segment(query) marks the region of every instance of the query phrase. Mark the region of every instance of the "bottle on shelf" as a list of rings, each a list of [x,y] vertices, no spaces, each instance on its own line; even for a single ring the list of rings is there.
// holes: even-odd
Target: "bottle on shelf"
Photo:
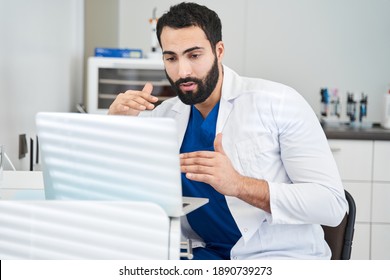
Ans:
[[[349,92],[347,92],[347,116],[348,116],[350,120],[350,124],[352,124],[355,122],[356,118],[356,102],[354,99],[354,94]]]
[[[363,119],[363,118],[367,116],[367,103],[368,103],[367,99],[369,99],[366,97],[368,96],[363,93],[362,92],[359,108],[359,122],[362,123]]]
[[[390,85],[387,93],[384,94],[383,101],[382,115],[381,126],[386,129],[390,129]]]

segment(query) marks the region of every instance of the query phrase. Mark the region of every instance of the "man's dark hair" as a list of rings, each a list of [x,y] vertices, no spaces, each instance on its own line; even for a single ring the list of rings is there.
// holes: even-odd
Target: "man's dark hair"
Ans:
[[[194,26],[200,27],[204,32],[212,47],[216,46],[217,43],[222,40],[222,27],[220,19],[216,13],[205,6],[200,5],[195,3],[188,3],[184,2],[170,7],[170,10],[164,14],[158,20],[156,29],[157,35],[158,40],[161,47],[161,38],[162,29],[167,26],[172,28],[177,29]]]

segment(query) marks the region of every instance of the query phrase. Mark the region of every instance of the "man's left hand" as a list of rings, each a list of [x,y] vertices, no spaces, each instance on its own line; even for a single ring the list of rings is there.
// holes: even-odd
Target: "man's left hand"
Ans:
[[[229,196],[238,196],[240,188],[240,183],[241,175],[235,170],[226,154],[225,153],[222,146],[222,133],[218,133],[214,142],[214,147],[215,151],[199,151],[181,154],[180,156],[181,172],[186,173],[186,177],[191,180],[202,182],[210,185],[221,194]]]

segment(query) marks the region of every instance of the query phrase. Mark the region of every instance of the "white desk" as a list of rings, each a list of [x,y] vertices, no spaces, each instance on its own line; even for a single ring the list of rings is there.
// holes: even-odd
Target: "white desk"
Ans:
[[[45,199],[44,194],[44,188],[42,172],[40,171],[3,171],[3,181],[0,190],[0,199],[5,200],[40,200]]]

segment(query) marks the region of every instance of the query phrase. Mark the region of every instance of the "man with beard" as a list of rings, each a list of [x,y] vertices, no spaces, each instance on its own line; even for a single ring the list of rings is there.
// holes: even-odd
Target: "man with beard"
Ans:
[[[217,14],[206,7],[193,3],[182,3],[174,6],[157,21],[157,37],[163,52],[163,59],[167,77],[178,96],[168,100],[155,108],[154,103],[159,99],[152,95],[153,87],[148,82],[142,91],[128,91],[119,95],[109,108],[109,114],[138,115],[142,112],[152,110],[151,115],[157,117],[171,117],[177,121],[181,144],[180,155],[183,195],[197,197],[208,197],[210,202],[182,219],[182,235],[193,240],[195,259],[253,259],[257,258],[330,259],[331,253],[324,237],[321,225],[337,226],[348,210],[343,187],[326,138],[316,116],[310,107],[296,91],[282,84],[260,79],[241,77],[222,63],[224,52],[220,20]]]

